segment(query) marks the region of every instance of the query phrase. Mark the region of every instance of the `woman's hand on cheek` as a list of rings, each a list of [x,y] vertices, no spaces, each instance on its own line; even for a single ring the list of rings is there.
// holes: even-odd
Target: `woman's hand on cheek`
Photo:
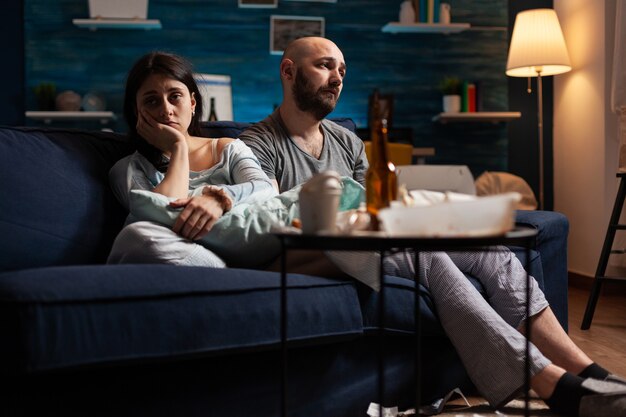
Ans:
[[[137,131],[147,142],[164,152],[169,151],[171,152],[173,145],[180,141],[184,141],[185,137],[182,133],[170,126],[160,123],[147,112],[141,109],[138,112]]]
[[[180,199],[171,202],[170,206],[174,208],[184,208],[178,217],[172,229],[175,232],[185,238],[192,240],[198,240],[205,236],[211,229],[215,223],[222,215],[224,211],[221,204],[216,198],[210,196],[203,195]]]

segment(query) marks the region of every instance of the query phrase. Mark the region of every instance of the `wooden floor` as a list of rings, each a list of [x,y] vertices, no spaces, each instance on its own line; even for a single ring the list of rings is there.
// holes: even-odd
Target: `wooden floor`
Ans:
[[[592,359],[613,372],[622,375],[626,375],[626,295],[611,295],[603,294],[599,300],[590,329],[583,331],[580,327],[589,294],[588,291],[570,287],[569,294],[569,335],[581,349],[587,353]]]
[[[605,291],[599,300],[590,330],[582,331],[580,327],[589,294],[588,290],[570,286],[569,293],[569,334],[576,344],[594,360],[607,369],[622,376],[626,375],[626,296],[624,291]],[[490,409],[486,404],[485,400],[479,397],[468,397],[471,407],[458,409],[450,409],[440,415],[447,417],[457,416],[461,417],[490,416],[498,417],[505,416],[523,416],[523,402],[516,401],[497,413]],[[534,400],[531,405],[531,416],[553,416],[541,400]],[[460,401],[453,401],[453,405],[458,406]],[[626,286],[626,282],[620,285]]]

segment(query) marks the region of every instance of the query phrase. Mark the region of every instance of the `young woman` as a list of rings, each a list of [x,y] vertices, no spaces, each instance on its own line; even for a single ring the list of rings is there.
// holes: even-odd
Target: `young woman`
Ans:
[[[277,194],[250,149],[238,139],[201,137],[200,123],[202,108],[202,98],[194,79],[191,65],[183,57],[161,52],[152,52],[139,59],[128,73],[124,103],[124,115],[129,128],[129,135],[136,144],[137,152],[117,162],[110,174],[112,186],[118,198],[127,208],[131,208],[131,190],[145,190],[165,196],[170,200],[170,208],[180,212],[171,228],[154,222],[138,221],[131,213],[124,228],[116,239],[108,259],[108,263],[162,263],[222,267],[226,265],[217,255],[195,242],[207,234],[219,218],[236,204],[260,202]]]

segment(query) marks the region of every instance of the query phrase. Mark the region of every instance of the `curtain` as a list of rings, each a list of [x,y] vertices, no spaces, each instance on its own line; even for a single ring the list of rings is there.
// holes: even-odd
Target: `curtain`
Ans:
[[[618,135],[619,149],[618,172],[626,172],[626,50],[626,0],[616,0],[615,27],[615,33],[613,57],[611,100],[611,105],[612,111],[618,115]],[[617,249],[626,248],[626,236],[622,233],[617,233],[614,238],[613,247]],[[626,256],[611,256],[609,259],[609,265],[619,267],[626,267]],[[625,209],[621,214],[621,219],[625,218]]]
[[[619,127],[618,131],[619,139],[619,161],[618,172],[626,172],[626,0],[616,0],[615,29],[614,56],[612,75],[611,108],[619,116]]]

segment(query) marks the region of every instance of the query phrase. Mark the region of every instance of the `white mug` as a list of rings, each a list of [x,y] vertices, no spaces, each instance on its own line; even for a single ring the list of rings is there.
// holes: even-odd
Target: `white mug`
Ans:
[[[304,184],[299,194],[299,202],[300,218],[303,233],[307,234],[326,233],[334,233],[336,230],[336,220],[342,189],[342,185],[340,177],[335,171],[324,171],[314,176]]]

